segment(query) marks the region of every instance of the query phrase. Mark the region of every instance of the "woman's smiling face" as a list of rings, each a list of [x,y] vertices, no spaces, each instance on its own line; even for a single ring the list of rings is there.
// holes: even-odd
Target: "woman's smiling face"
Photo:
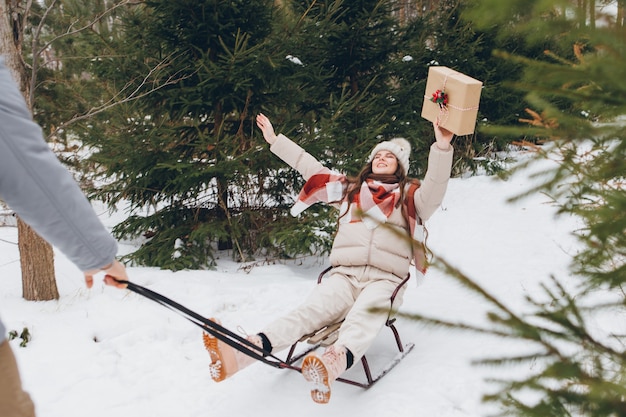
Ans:
[[[375,174],[394,174],[398,167],[398,161],[396,157],[391,151],[381,150],[375,154],[372,160],[372,172]]]

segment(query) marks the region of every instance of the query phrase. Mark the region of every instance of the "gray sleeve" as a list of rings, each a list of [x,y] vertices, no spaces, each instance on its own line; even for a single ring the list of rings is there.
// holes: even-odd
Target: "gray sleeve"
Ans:
[[[101,268],[113,261],[117,252],[117,243],[100,221],[89,202],[69,172],[59,161],[43,139],[41,129],[33,120],[24,100],[4,63],[0,57],[0,196],[18,216],[33,228],[39,235],[58,248],[82,271]]]

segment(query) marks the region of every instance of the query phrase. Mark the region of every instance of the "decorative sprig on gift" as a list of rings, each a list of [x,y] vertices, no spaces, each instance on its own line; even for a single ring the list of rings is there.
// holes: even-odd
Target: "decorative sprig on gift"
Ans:
[[[431,102],[433,102],[437,104],[441,107],[443,107],[447,106],[448,102],[448,94],[443,90],[439,90],[438,88],[432,95],[430,99]]]

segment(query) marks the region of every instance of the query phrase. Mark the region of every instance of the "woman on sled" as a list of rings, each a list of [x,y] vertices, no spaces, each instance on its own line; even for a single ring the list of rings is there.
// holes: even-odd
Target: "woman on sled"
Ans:
[[[303,176],[306,182],[292,211],[295,216],[317,201],[336,205],[340,211],[338,227],[329,258],[332,268],[329,276],[316,286],[306,300],[293,311],[269,324],[256,335],[248,336],[248,340],[267,353],[277,352],[289,347],[305,335],[311,333],[328,324],[344,319],[336,342],[319,355],[315,351],[306,355],[302,364],[302,376],[311,383],[311,397],[317,403],[327,403],[330,398],[332,382],[364,355],[385,323],[387,316],[368,312],[373,308],[390,309],[390,296],[398,285],[408,274],[413,255],[411,239],[418,225],[406,213],[407,193],[412,181],[407,175],[411,150],[410,145],[405,139],[397,138],[381,142],[373,148],[365,165],[357,177],[352,178],[330,170],[284,135],[276,135],[269,119],[261,113],[255,119],[271,151]],[[434,124],[435,141],[430,148],[428,168],[420,187],[413,194],[415,210],[422,221],[427,220],[439,207],[445,194],[450,175],[453,156],[452,133]],[[211,374],[214,380],[221,381],[256,361],[213,336],[204,333],[205,344],[211,356]],[[394,308],[398,308],[402,301],[403,290],[396,295]],[[399,232],[407,236],[405,240],[397,238]]]

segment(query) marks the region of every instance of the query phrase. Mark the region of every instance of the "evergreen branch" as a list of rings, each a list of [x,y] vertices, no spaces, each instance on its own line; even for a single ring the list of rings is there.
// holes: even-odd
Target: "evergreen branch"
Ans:
[[[549,330],[539,326],[535,326],[541,331],[574,343],[587,343],[592,346],[597,350],[611,355],[615,357],[620,357],[622,353],[599,341],[586,331],[587,327],[581,311],[575,301],[575,300],[555,277],[551,276],[551,281],[556,287],[558,291],[556,294],[552,291],[544,284],[541,285],[544,290],[551,298],[550,306],[555,305],[560,309],[547,309],[529,297],[528,301],[542,310],[535,315],[538,317],[557,324],[569,333],[563,333]],[[574,316],[575,322],[569,319],[570,314]],[[599,308],[594,305],[594,309]]]
[[[437,257],[434,263],[443,269],[447,276],[455,278],[459,283],[472,291],[472,292],[481,296],[487,301],[499,310],[507,315],[512,325],[518,324],[525,330],[524,335],[531,340],[539,341],[541,339],[538,333],[534,331],[532,326],[528,326],[523,319],[516,314],[502,303],[494,296],[464,274],[457,268],[453,266],[443,259],[444,258]]]
[[[458,322],[453,322],[429,317],[414,313],[404,313],[400,311],[392,310],[391,315],[402,318],[406,318],[406,319],[419,322],[428,326],[445,328],[447,329],[462,330],[508,338],[513,337],[511,334],[477,326],[466,323]],[[368,311],[374,314],[386,314],[390,313],[388,309],[384,308],[373,308]]]
[[[538,352],[530,354],[516,356],[512,356],[504,358],[488,358],[471,361],[474,365],[491,365],[514,364],[520,364],[530,362],[535,362],[539,359],[544,358],[548,358],[551,356],[544,352]]]

